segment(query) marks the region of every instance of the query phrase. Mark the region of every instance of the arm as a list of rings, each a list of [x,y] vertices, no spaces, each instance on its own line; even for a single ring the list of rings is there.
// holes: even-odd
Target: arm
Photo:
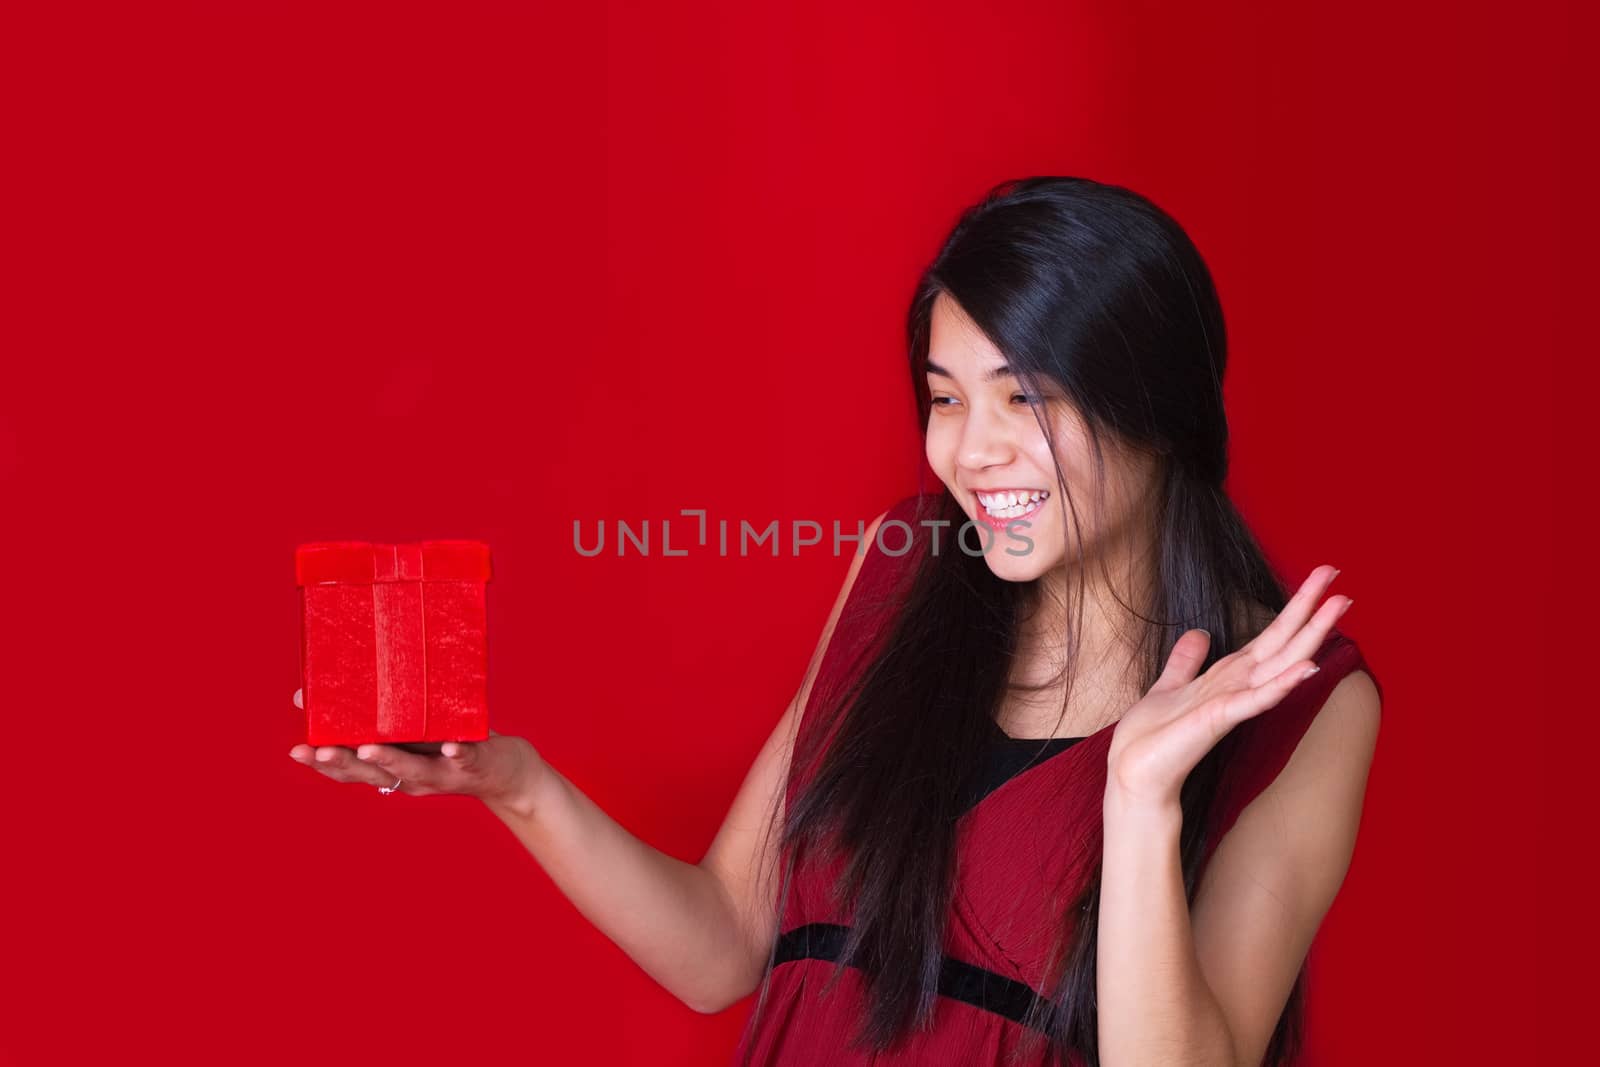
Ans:
[[[1108,779],[1104,813],[1104,847],[1098,954],[1099,1052],[1104,1067],[1185,1064],[1249,1067],[1260,1063],[1314,935],[1342,883],[1351,858],[1380,717],[1379,695],[1369,675],[1357,670],[1340,681],[1313,720],[1281,774],[1248,805],[1219,844],[1200,881],[1191,915],[1184,898],[1178,849],[1181,814],[1175,803],[1154,805],[1129,799]]]
[[[485,803],[508,827],[581,914],[629,955],[646,973],[689,1006],[699,1011],[719,999],[732,963],[747,951],[721,890],[704,870],[652,847],[626,830],[553,767],[543,766],[535,787],[509,804]]]
[[[660,984],[696,1011],[715,1014],[748,995],[759,983],[777,935],[775,852],[783,814],[783,792],[798,724],[823,654],[867,553],[855,554],[799,689],[756,758],[705,858],[694,865],[665,854],[633,836],[558,772],[543,763],[524,791],[487,806],[509,827],[578,910]],[[862,544],[870,546],[882,515],[872,523]],[[777,819],[768,837],[768,820]]]

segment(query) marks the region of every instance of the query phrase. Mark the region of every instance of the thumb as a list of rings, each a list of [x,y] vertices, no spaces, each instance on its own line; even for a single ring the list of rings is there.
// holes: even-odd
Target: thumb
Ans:
[[[1186,685],[1196,677],[1207,656],[1210,645],[1210,633],[1203,629],[1190,629],[1179,637],[1169,655],[1165,668],[1151,691],[1177,688]]]

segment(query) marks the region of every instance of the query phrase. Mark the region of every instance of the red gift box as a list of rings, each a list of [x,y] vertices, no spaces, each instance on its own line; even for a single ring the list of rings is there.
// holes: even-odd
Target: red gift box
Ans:
[[[315,746],[486,740],[488,736],[487,683],[486,583],[490,576],[488,545],[472,541],[425,541],[417,543],[320,542],[298,546],[295,555],[296,580],[302,599],[302,701],[307,716],[309,744]]]

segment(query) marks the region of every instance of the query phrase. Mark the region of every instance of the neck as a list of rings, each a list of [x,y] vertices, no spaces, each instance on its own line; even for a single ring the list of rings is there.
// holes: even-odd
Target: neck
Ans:
[[[1134,613],[1150,615],[1156,578],[1152,547],[1147,541],[1136,545],[1125,540],[1116,551],[1078,562],[1073,560],[1042,575],[1035,584],[1036,590],[1019,624],[1019,636],[1024,646],[1061,645],[1070,627],[1078,629],[1080,649],[1087,657],[1120,659],[1118,652],[1130,652],[1141,635],[1143,624]],[[1081,590],[1082,618],[1074,618],[1072,607]]]
[[[1081,708],[1087,725],[1080,724],[1080,734],[1097,727],[1138,699],[1139,666],[1132,661],[1144,624],[1133,612],[1150,615],[1156,574],[1148,540],[1136,549],[1127,543],[1117,552],[1054,569],[1041,576],[1018,624],[1018,652],[1011,681],[1013,685],[1047,687],[1032,695],[1014,694],[1025,714],[1039,719],[1027,729],[1049,729],[1059,714],[1059,695],[1069,631],[1078,633],[1077,669],[1072,679],[1072,706]],[[1082,587],[1082,618],[1075,616],[1074,605],[1080,583]]]

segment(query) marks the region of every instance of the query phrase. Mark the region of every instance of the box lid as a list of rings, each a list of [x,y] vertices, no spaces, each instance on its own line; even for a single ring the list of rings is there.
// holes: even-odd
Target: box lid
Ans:
[[[296,584],[300,586],[338,582],[365,584],[399,581],[487,581],[490,577],[490,555],[488,544],[467,540],[435,540],[410,543],[383,543],[348,541],[307,543],[297,547],[295,553]]]

